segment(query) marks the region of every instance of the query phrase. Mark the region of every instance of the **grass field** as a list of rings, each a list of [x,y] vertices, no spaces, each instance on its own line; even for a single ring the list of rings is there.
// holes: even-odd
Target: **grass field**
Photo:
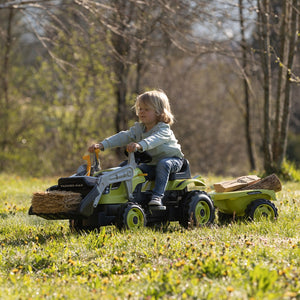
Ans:
[[[209,228],[183,229],[176,223],[172,223],[166,232],[145,228],[134,232],[126,231],[121,232],[112,227],[104,227],[97,232],[79,234],[70,232],[67,221],[47,221],[34,216],[27,216],[33,191],[41,191],[57,182],[55,178],[46,179],[22,178],[0,174],[0,299],[7,299],[300,299],[300,192],[299,183],[283,183],[283,190],[277,194],[278,200],[276,204],[280,216],[276,222],[263,221],[250,223],[242,222],[233,223],[226,226],[215,225]],[[216,181],[216,178],[206,178],[208,185]]]

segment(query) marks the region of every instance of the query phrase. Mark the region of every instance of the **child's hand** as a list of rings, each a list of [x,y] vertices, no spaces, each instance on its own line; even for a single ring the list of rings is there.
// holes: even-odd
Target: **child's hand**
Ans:
[[[131,142],[133,143],[128,144],[126,148],[127,151],[130,152],[134,152],[138,150],[142,150],[142,146],[137,143]]]
[[[95,144],[91,145],[88,149],[89,152],[93,153],[96,149],[100,149],[103,150],[103,146],[100,142],[99,144]]]

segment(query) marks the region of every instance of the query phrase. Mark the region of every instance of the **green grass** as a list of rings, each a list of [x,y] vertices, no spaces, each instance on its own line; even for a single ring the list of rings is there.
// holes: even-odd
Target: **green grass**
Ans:
[[[288,182],[283,184],[283,191],[277,193],[278,201],[275,203],[280,214],[276,222],[263,221],[255,223],[238,222],[225,226],[215,225],[209,228],[183,229],[176,223],[172,223],[166,232],[158,231],[146,228],[135,231],[117,231],[113,226],[100,228],[100,232],[78,234],[69,232],[68,221],[48,221],[27,214],[33,192],[42,190],[56,183],[56,178],[40,179],[22,178],[0,174],[0,291],[1,299],[300,299],[300,195],[299,184]],[[219,180],[209,176],[208,185]]]

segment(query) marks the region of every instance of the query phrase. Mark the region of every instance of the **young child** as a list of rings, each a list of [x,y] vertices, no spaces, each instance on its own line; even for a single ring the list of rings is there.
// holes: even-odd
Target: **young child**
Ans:
[[[183,154],[181,151],[181,147],[178,143],[170,127],[173,123],[174,117],[171,111],[168,97],[162,90],[153,90],[142,94],[137,97],[135,105],[136,114],[139,119],[129,130],[120,132],[112,136],[107,138],[98,144],[94,144],[89,147],[89,152],[94,152],[95,149],[105,150],[110,148],[127,146],[127,152],[146,151],[152,156],[152,162],[148,164],[142,164],[138,166],[144,172],[148,174],[148,178],[153,178],[155,175],[155,186],[153,190],[153,194],[149,205],[154,205],[161,206],[163,197],[170,173],[177,172],[182,168],[183,162]]]

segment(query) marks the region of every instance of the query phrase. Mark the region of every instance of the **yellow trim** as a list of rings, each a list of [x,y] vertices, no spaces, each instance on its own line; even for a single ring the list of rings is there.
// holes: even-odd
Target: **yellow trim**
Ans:
[[[82,157],[83,159],[87,161],[87,176],[90,176],[91,168],[91,162],[90,155],[86,155]]]

